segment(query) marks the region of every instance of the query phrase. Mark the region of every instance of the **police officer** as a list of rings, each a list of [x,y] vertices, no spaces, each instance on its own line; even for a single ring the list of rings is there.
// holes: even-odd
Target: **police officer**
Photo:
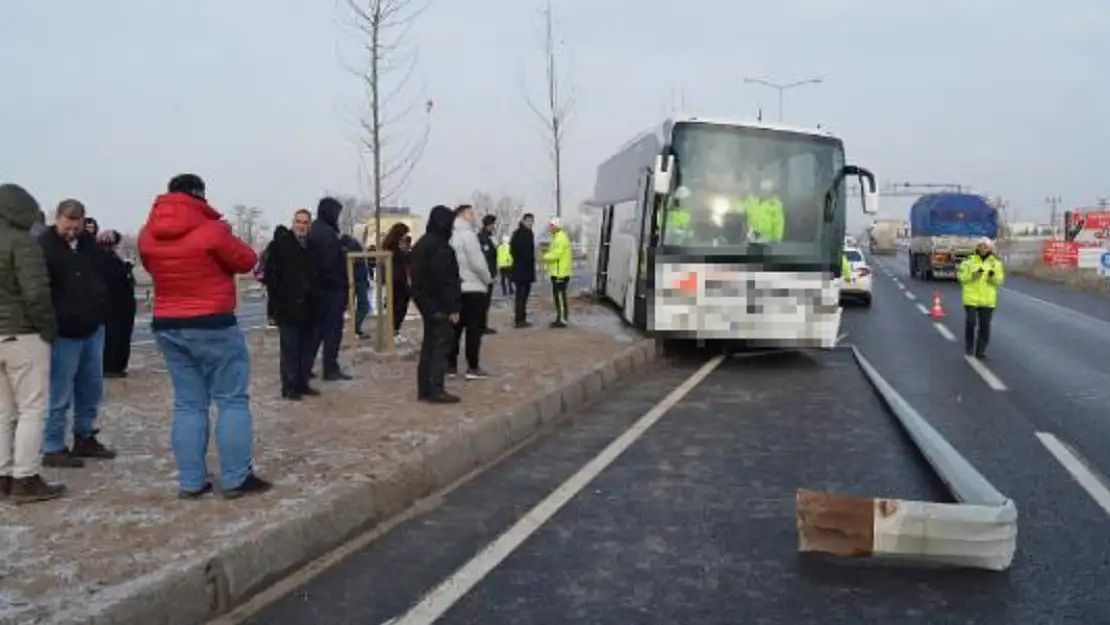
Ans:
[[[777,184],[773,178],[764,177],[760,182],[758,191],[745,197],[743,201],[744,212],[747,216],[749,235],[753,240],[763,242],[781,242],[784,236],[785,224],[785,217],[783,204],[776,191]]]
[[[982,238],[976,248],[975,253],[962,262],[958,271],[958,280],[962,286],[962,302],[965,312],[965,354],[981,359],[985,358],[985,351],[990,339],[990,329],[994,311],[996,307],[998,288],[1004,283],[1005,273],[1003,263],[994,253],[993,242],[988,238]]]

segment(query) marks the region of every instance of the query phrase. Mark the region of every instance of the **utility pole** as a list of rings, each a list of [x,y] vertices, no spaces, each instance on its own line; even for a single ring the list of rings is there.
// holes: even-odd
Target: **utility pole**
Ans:
[[[1050,226],[1053,240],[1058,237],[1058,227],[1057,223],[1058,219],[1058,207],[1062,199],[1058,196],[1051,196],[1046,198],[1046,202],[1049,206],[1050,210]]]
[[[786,91],[805,85],[815,84],[819,84],[823,82],[823,78],[812,78],[785,84],[773,82],[762,79],[744,77],[743,82],[747,84],[758,84],[778,91],[779,119],[781,123],[784,119],[784,96]]]

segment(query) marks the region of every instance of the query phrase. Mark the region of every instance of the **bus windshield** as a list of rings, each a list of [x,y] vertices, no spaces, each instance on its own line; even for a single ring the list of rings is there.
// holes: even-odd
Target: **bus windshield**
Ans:
[[[665,205],[662,241],[664,245],[688,248],[723,248],[721,252],[817,257],[825,254],[835,223],[826,223],[824,216],[824,198],[844,164],[843,145],[839,139],[786,131],[699,122],[680,122],[675,125],[672,137],[676,180],[674,190]],[[842,223],[846,196],[845,184],[841,186],[837,199],[838,215],[833,216]]]

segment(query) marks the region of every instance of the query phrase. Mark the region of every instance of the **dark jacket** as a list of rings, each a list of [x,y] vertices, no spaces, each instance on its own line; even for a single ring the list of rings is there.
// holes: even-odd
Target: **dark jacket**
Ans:
[[[535,239],[533,231],[523,226],[519,226],[510,239],[510,250],[513,261],[512,273],[513,281],[517,283],[533,283],[536,279]]]
[[[454,222],[454,213],[450,208],[441,205],[433,208],[429,216],[426,232],[413,247],[411,258],[411,289],[414,300],[422,316],[437,318],[460,312],[462,295],[458,264],[454,250],[449,244]]]
[[[82,231],[74,249],[51,227],[40,233],[38,240],[45,257],[50,278],[52,298],[58,326],[58,335],[63,338],[82,339],[92,336],[106,320],[108,309],[108,292],[99,270],[103,262],[100,256],[106,253],[98,245],[92,235]]]
[[[42,250],[30,232],[39,215],[39,208],[35,199],[26,191],[17,185],[5,184],[0,187],[0,334],[0,338],[23,334],[37,334],[49,343],[56,337],[57,331],[46,262]]]
[[[479,243],[488,266],[491,277],[497,277],[497,247],[496,243],[486,229],[482,228],[478,235]]]
[[[312,223],[308,238],[309,248],[318,279],[315,288],[322,291],[347,290],[346,252],[340,240],[339,216],[343,207],[333,200],[325,199],[320,202],[317,211],[317,217]]]
[[[358,258],[353,260],[353,276],[356,285],[368,285],[371,277],[369,264],[366,258]],[[344,249],[344,253],[363,253],[364,249],[354,237],[344,235],[341,239]]]
[[[392,269],[393,289],[395,293],[407,295],[411,293],[409,276],[411,263],[411,250],[408,252],[403,251],[399,248],[391,250],[392,254],[391,259]]]
[[[312,312],[312,301],[311,292],[316,279],[313,257],[309,250],[307,241],[299,241],[293,231],[280,225],[275,231],[274,238],[268,246],[264,271],[268,292],[272,298],[274,314],[279,325],[299,325],[310,321]]]
[[[102,246],[94,258],[96,262],[99,274],[105,286],[107,298],[109,315],[127,315],[134,316],[136,311],[135,292],[135,281],[133,273],[133,264],[123,259],[116,253]]]

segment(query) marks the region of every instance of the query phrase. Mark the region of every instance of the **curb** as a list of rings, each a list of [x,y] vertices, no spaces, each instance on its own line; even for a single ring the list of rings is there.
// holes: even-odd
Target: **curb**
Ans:
[[[1000,492],[885,380],[857,348],[851,347],[855,360],[874,388],[936,474],[959,503],[940,503],[851,496],[800,489],[796,495],[796,517],[800,552],[822,552],[845,557],[889,556],[907,561],[1000,571],[1010,568],[1016,550],[1018,513],[1014,502]]]
[[[252,530],[252,536],[204,557],[166,567],[92,596],[83,608],[50,616],[45,622],[60,625],[202,625],[231,610],[299,568],[361,534],[407,510],[418,501],[481,468],[490,466],[516,447],[532,438],[545,426],[599,398],[603,392],[620,381],[647,370],[657,358],[653,340],[641,340],[559,388],[493,418],[464,425],[453,433],[405,457],[389,474],[341,492],[316,507],[296,516]]]

